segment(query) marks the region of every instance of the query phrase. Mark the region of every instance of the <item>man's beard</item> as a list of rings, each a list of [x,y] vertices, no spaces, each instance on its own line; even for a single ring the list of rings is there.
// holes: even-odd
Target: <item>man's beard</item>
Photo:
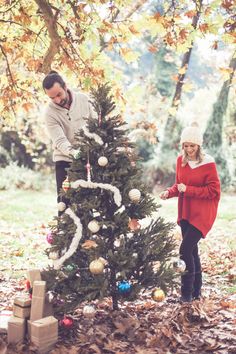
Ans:
[[[68,102],[68,98],[66,98],[62,100],[61,101],[58,105],[62,107],[64,107]]]
[[[64,107],[69,103],[70,99],[70,97],[68,91],[66,91],[66,97],[59,102],[61,103],[58,103],[59,106]]]

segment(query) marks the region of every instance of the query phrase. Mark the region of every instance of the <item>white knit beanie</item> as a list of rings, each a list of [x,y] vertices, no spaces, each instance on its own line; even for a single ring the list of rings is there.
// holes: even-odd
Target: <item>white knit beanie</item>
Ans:
[[[201,131],[198,126],[198,124],[194,122],[194,123],[190,124],[192,125],[183,129],[181,136],[180,142],[181,146],[182,144],[187,142],[199,145],[200,146],[202,145],[203,141],[203,136]]]

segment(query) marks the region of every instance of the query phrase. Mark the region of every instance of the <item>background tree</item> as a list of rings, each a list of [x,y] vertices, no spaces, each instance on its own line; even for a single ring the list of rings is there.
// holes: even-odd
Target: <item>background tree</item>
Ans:
[[[119,300],[134,300],[140,291],[158,286],[165,290],[173,282],[173,271],[167,263],[173,255],[174,243],[170,234],[171,224],[167,223],[161,218],[153,219],[147,227],[141,227],[140,220],[152,214],[157,208],[146,187],[140,183],[141,172],[136,163],[136,158],[132,152],[133,146],[127,139],[127,133],[120,115],[114,115],[115,104],[109,93],[110,87],[103,86],[92,92],[94,108],[98,115],[98,119],[87,119],[87,126],[77,135],[78,143],[76,147],[80,149],[79,158],[73,161],[68,173],[70,185],[63,184],[69,205],[52,229],[49,240],[52,244],[48,252],[49,258],[54,259],[54,268],[44,272],[50,294],[54,296],[54,301],[61,304],[57,310],[69,311],[85,300],[101,299],[108,296],[112,297],[113,309],[117,309]]]
[[[221,89],[217,100],[213,107],[213,111],[211,116],[208,122],[206,130],[204,134],[204,139],[206,148],[215,158],[216,162],[219,167],[219,172],[222,184],[225,188],[229,185],[230,181],[230,175],[229,170],[227,164],[227,160],[223,146],[223,120],[227,110],[228,104],[228,100],[230,89],[235,72],[236,68],[236,58],[234,57],[235,52],[229,64],[229,69],[227,73],[228,78],[224,83]]]
[[[168,1],[157,2],[152,0],[126,1],[113,2],[104,0],[82,2],[59,0],[51,2],[40,0],[29,2],[25,0],[0,1],[0,30],[2,34],[0,41],[1,64],[0,77],[0,87],[1,91],[0,104],[1,119],[5,127],[18,130],[22,122],[20,115],[24,114],[27,121],[31,120],[31,126],[35,127],[34,133],[38,135],[37,125],[42,123],[36,117],[43,115],[38,111],[45,99],[40,85],[44,74],[51,68],[58,70],[67,77],[67,81],[86,91],[96,84],[108,81],[112,83],[112,88],[116,102],[123,111],[127,102],[135,112],[135,121],[142,111],[137,112],[136,107],[143,99],[141,89],[135,97],[134,91],[137,89],[139,73],[133,69],[138,66],[139,58],[144,67],[149,67],[151,53],[156,55],[161,48],[175,53],[176,64],[183,55],[185,62],[176,71],[175,80],[179,81],[178,94],[188,87],[188,68],[186,64],[189,58],[186,53],[190,54],[192,45],[200,39],[208,38],[209,45],[216,50],[224,43],[226,50],[235,42],[235,19],[234,2],[230,0],[218,0],[207,3],[198,0]],[[157,94],[158,114],[152,115],[157,121],[158,134],[162,134],[162,123],[167,117],[163,113],[167,108],[168,99],[162,101]],[[181,120],[176,111],[184,101],[181,94],[182,103],[175,97],[170,105],[171,122],[176,122],[176,128]],[[177,133],[169,134],[162,141],[176,148]],[[150,107],[154,102],[154,89],[145,107],[145,119],[150,119]],[[128,90],[126,78],[132,71],[133,75]],[[22,128],[20,135],[23,141],[28,141],[27,137]],[[194,21],[201,7],[201,13],[196,27]],[[149,57],[149,61],[142,61],[143,52]],[[173,162],[167,154],[166,160],[172,166]],[[136,104],[131,103],[130,97],[132,93]],[[145,91],[144,79],[139,83]],[[145,79],[147,71],[142,71]],[[126,66],[120,65],[121,60]],[[170,136],[173,141],[168,143]]]

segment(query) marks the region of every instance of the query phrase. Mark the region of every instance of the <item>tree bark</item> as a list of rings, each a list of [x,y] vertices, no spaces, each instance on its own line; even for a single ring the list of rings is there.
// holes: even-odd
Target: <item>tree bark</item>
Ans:
[[[42,13],[43,18],[45,22],[46,27],[47,27],[50,39],[50,44],[48,49],[44,57],[42,65],[40,69],[40,71],[46,74],[51,70],[51,65],[53,61],[54,58],[59,51],[60,49],[61,39],[57,31],[57,17],[59,9],[55,14],[54,14],[51,7],[47,1],[43,0],[35,0],[35,1],[39,7],[39,8]]]
[[[178,78],[176,86],[175,93],[172,100],[171,107],[176,109],[177,112],[179,105],[182,93],[182,89],[184,84],[184,81],[190,60],[191,55],[193,46],[193,42],[192,41],[190,49],[184,54],[181,65],[181,68],[186,68],[185,72],[182,74],[178,74]],[[169,114],[166,125],[164,134],[166,139],[163,140],[167,142],[168,138],[168,136],[173,136],[176,127],[178,126],[177,121],[174,115]],[[196,4],[196,15],[193,17],[192,22],[192,26],[195,31],[196,29],[200,18],[202,7],[202,0],[197,3]],[[176,149],[177,148],[176,143],[177,142],[173,142],[169,148],[172,149]]]

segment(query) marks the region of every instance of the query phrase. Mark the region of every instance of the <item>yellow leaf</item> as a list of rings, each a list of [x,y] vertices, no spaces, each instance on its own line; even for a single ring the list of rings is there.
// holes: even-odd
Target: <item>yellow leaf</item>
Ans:
[[[233,71],[233,69],[231,68],[226,68],[220,67],[219,69],[221,73],[224,80],[225,81],[229,80],[230,78],[230,76]]]
[[[177,108],[175,107],[171,107],[168,109],[168,113],[173,116],[175,116],[177,112]]]
[[[173,102],[174,106],[178,106],[180,102],[180,100],[176,100]]]
[[[134,27],[136,26],[132,25],[129,27],[130,32],[135,35],[139,35],[141,33]]]
[[[187,65],[183,66],[183,67],[179,69],[178,73],[181,75],[185,74],[187,69]]]
[[[128,48],[121,48],[120,53],[124,60],[128,63],[136,61],[140,56],[141,55],[137,52],[135,52]]]
[[[194,87],[193,84],[189,83],[185,83],[183,86],[183,91],[186,92],[191,92],[192,91]]]

